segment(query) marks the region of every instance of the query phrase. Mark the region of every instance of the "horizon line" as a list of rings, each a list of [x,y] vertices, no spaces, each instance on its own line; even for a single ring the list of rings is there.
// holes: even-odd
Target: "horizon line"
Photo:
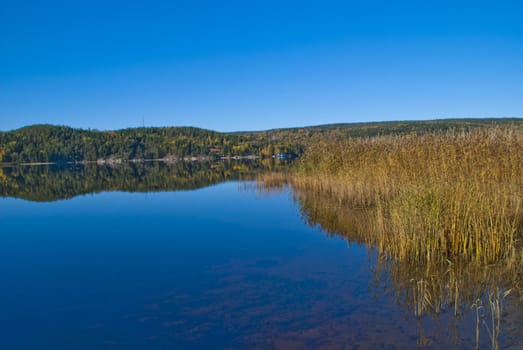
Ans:
[[[523,117],[507,116],[502,117],[437,117],[433,119],[408,119],[386,120],[359,121],[351,122],[338,122],[300,126],[279,127],[266,129],[245,130],[225,131],[220,131],[196,126],[186,125],[138,126],[132,126],[114,129],[102,129],[86,127],[76,127],[64,124],[40,123],[31,124],[7,130],[0,130],[0,133],[5,133],[17,131],[26,128],[38,126],[64,127],[72,129],[87,131],[103,132],[120,131],[132,129],[149,129],[172,128],[191,128],[227,134],[257,132],[266,132],[279,130],[302,129],[319,127],[334,126],[356,125],[375,124],[402,123],[400,122],[412,123],[425,122],[448,121],[471,120],[505,120],[509,119],[514,120],[523,120]]]

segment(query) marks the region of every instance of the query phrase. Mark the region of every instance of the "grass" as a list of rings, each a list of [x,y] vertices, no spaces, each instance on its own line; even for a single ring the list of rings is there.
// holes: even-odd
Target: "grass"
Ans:
[[[262,180],[263,186],[270,189],[286,183],[291,184],[305,219],[312,225],[320,224],[326,232],[345,235],[351,241],[365,244],[377,249],[384,262],[393,261],[389,276],[402,291],[410,291],[420,309],[430,308],[434,311],[452,304],[458,314],[461,302],[469,303],[482,295],[485,284],[503,285],[507,288],[521,289],[523,256],[523,128],[514,126],[476,129],[466,132],[457,131],[399,136],[382,136],[317,143],[308,150],[291,173],[266,175]],[[496,265],[488,272],[484,267]]]
[[[512,289],[514,296],[523,295],[523,266],[520,260],[510,255],[506,258],[501,258],[494,263],[485,264],[460,257],[455,257],[452,262],[448,255],[436,251],[432,252],[430,260],[411,257],[403,258],[397,253],[403,237],[391,233],[386,235],[375,229],[384,225],[375,223],[379,215],[376,208],[354,207],[343,203],[337,194],[318,191],[312,187],[299,187],[293,184],[293,195],[300,208],[303,218],[312,226],[320,225],[327,234],[346,238],[351,243],[364,244],[369,247],[374,247],[380,253],[376,268],[376,283],[380,284],[380,280],[393,287],[398,303],[419,317],[427,313],[438,314],[445,310],[452,311],[454,315],[458,316],[467,311],[472,303],[485,298],[488,288],[495,286],[504,290]],[[295,175],[277,173],[264,176],[259,184],[261,191],[279,191],[282,185],[297,182]],[[408,248],[404,248],[403,254],[408,254]],[[406,247],[413,247],[413,244],[405,244]]]
[[[318,143],[311,146],[290,173],[265,174],[260,180],[261,191],[277,190],[283,185],[292,185],[294,197],[306,221],[311,225],[320,225],[327,234],[343,236],[350,241],[376,248],[379,254],[376,270],[376,281],[392,288],[398,302],[418,317],[428,314],[435,315],[448,311],[458,318],[476,308],[476,342],[488,335],[492,349],[498,348],[504,298],[509,294],[523,301],[523,128],[519,126],[503,126],[470,130],[396,136],[380,136]]]
[[[456,131],[418,135],[382,136],[314,144],[305,154],[290,180],[294,187],[330,196],[340,206],[354,210],[365,210],[367,218],[363,225],[369,240],[395,258],[415,262],[428,262],[439,259],[452,261],[473,261],[484,264],[494,263],[500,260],[521,260],[523,256],[522,244],[523,232],[523,129],[519,127],[492,127],[463,132]]]

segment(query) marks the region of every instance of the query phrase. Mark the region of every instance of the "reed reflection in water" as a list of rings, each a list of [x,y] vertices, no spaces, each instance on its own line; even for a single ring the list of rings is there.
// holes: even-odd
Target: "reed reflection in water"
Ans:
[[[350,243],[362,244],[377,251],[378,256],[375,274],[374,288],[385,289],[407,313],[419,319],[418,345],[422,347],[429,345],[431,341],[424,335],[431,332],[424,327],[425,320],[439,320],[440,327],[452,327],[455,335],[455,343],[459,344],[458,326],[463,320],[473,318],[474,329],[468,332],[474,332],[476,348],[486,348],[499,349],[502,343],[503,348],[523,348],[523,267],[517,259],[506,257],[488,265],[480,263],[481,259],[474,261],[455,259],[451,260],[445,255],[434,254],[433,259],[418,259],[397,255],[395,250],[389,244],[389,240],[402,237],[385,237],[376,227],[379,216],[375,207],[358,208],[348,205],[335,192],[323,191],[295,180],[292,175],[279,173],[260,176],[257,188],[260,193],[269,193],[290,187],[296,204],[301,212],[303,219],[311,226],[319,226],[328,235],[342,237]]]
[[[481,263],[482,259],[471,260],[450,259],[445,255],[434,254],[432,259],[417,259],[397,254],[392,245],[399,238],[376,230],[379,218],[376,208],[351,206],[334,192],[322,191],[296,180],[291,176],[271,173],[283,169],[279,162],[248,162],[132,163],[128,164],[71,166],[59,169],[53,166],[4,168],[0,170],[1,195],[35,201],[55,201],[95,192],[117,191],[132,192],[165,192],[151,195],[150,201],[138,201],[139,196],[113,193],[50,204],[5,201],[45,212],[42,208],[60,207],[60,214],[45,227],[32,218],[33,225],[39,225],[39,239],[57,249],[67,242],[72,243],[61,257],[71,266],[69,249],[74,249],[79,236],[92,244],[84,257],[89,266],[93,263],[92,251],[120,261],[131,280],[112,275],[104,284],[90,286],[97,290],[105,288],[109,280],[116,288],[135,280],[140,271],[158,278],[162,285],[146,285],[149,290],[136,293],[152,307],[134,313],[136,320],[152,320],[149,331],[156,336],[169,329],[165,344],[181,339],[191,344],[216,344],[216,330],[227,328],[224,334],[236,337],[239,348],[279,344],[282,349],[290,346],[315,348],[322,344],[360,346],[370,348],[386,345],[411,348],[414,341],[421,348],[444,348],[451,343],[456,348],[523,348],[522,267],[508,255],[487,265]],[[202,190],[175,196],[171,191],[196,189],[231,180],[251,180],[257,176],[263,180],[254,184],[262,196],[273,191],[283,191],[285,196],[275,196],[265,201],[236,193],[236,182]],[[287,199],[287,192],[292,196],[305,222],[336,238],[339,251],[321,245],[328,239],[303,224]],[[53,244],[53,233],[67,218],[68,206],[75,221],[82,217],[83,225],[75,225],[74,236],[67,232]],[[202,280],[182,283],[176,278],[165,278],[168,269],[181,270],[189,276],[198,276]],[[98,279],[98,275],[110,270],[105,264],[97,270],[86,270],[81,280]],[[186,240],[180,240],[169,232],[187,226]],[[97,220],[126,234],[113,236],[108,228],[100,229]],[[127,331],[130,322],[117,317],[113,324]],[[352,253],[359,252],[349,260],[345,254],[345,244],[337,238],[346,239]],[[72,207],[83,201],[87,208],[77,217]],[[143,261],[128,258],[142,255],[148,246],[152,255]],[[127,217],[141,217],[144,225],[129,224]],[[111,207],[121,207],[127,216],[114,216]],[[168,296],[153,297],[159,290],[172,290]],[[292,230],[285,230],[291,215],[296,219]],[[204,266],[198,266],[215,255],[221,258]],[[24,249],[41,241],[35,240],[18,245]],[[23,240],[23,235],[16,231],[11,241]],[[133,250],[121,242],[138,241]],[[201,227],[203,218],[211,219],[208,227]],[[34,254],[48,254],[39,245]],[[201,238],[197,229],[212,233]],[[187,203],[200,203],[200,208],[193,208]],[[16,262],[21,253],[16,252],[11,259]],[[126,333],[130,344],[137,339]],[[219,210],[215,206],[223,202],[228,204]],[[365,246],[369,251],[369,259],[365,261]],[[303,233],[314,231],[314,239]],[[357,269],[367,271],[355,277]],[[229,344],[230,338],[223,338],[223,344]],[[31,217],[30,209],[21,211]],[[40,296],[30,290],[33,299]],[[139,309],[134,301],[127,304]],[[14,264],[4,264],[7,271]],[[126,199],[117,205],[119,196]],[[96,213],[101,217],[89,221]],[[106,201],[105,211],[99,207]]]

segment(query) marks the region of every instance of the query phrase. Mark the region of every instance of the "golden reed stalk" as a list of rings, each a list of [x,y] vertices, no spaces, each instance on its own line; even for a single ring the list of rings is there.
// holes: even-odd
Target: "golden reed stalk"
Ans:
[[[436,260],[465,261],[489,264],[502,260],[514,263],[523,261],[523,128],[514,126],[476,129],[467,132],[458,131],[417,135],[384,136],[315,143],[299,161],[297,168],[285,181],[291,182],[295,189],[330,197],[333,203],[348,210],[365,210],[364,222],[350,224],[362,226],[365,233],[365,240],[396,258],[416,262],[432,262]],[[336,220],[354,221],[349,219],[336,218]],[[279,180],[266,178],[266,182]]]

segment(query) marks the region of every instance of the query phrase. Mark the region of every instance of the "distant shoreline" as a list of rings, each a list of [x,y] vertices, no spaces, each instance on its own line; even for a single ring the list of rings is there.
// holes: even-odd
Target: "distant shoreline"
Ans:
[[[315,127],[280,129],[259,132],[225,133],[191,127],[134,128],[112,131],[83,130],[63,126],[41,125],[30,126],[6,133],[0,132],[0,162],[19,165],[88,164],[115,164],[127,162],[140,163],[154,161],[172,162],[181,161],[211,161],[245,159],[295,158],[303,155],[310,146],[331,140],[346,140],[354,138],[366,138],[387,135],[422,135],[428,133],[469,132],[474,129],[495,127],[523,129],[523,119],[506,118],[504,119],[453,119],[443,120],[380,122],[322,125]]]
[[[136,163],[159,162],[171,163],[178,162],[207,161],[239,160],[250,160],[261,159],[262,157],[258,155],[250,155],[246,156],[226,156],[218,157],[200,156],[196,156],[177,158],[171,158],[145,159],[105,159],[85,161],[79,161],[75,162],[71,161],[63,162],[26,162],[22,163],[0,162],[0,167],[19,166],[28,166],[51,165],[61,164],[74,165],[96,164],[101,165],[112,165],[126,163]]]

